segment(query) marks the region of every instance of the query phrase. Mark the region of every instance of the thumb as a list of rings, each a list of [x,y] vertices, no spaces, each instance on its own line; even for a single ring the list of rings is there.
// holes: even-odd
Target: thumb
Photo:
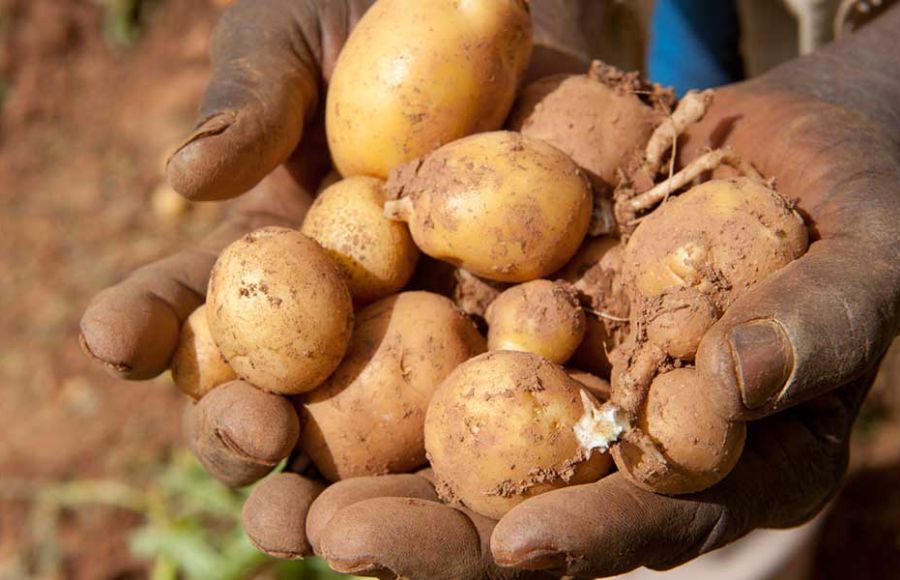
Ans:
[[[172,187],[192,200],[204,201],[229,199],[246,192],[288,158],[301,139],[306,122],[313,116],[318,106],[321,74],[314,45],[322,45],[317,36],[318,17],[311,3],[292,0],[242,0],[228,9],[217,26],[212,42],[212,77],[203,100],[198,124],[193,132],[169,159],[167,170]]]
[[[704,374],[724,415],[730,418],[756,419],[817,396],[848,383],[878,363],[895,333],[900,289],[900,271],[896,247],[845,237],[835,237],[814,242],[806,255],[779,271],[733,303],[722,318],[704,337],[696,358],[698,370]]]

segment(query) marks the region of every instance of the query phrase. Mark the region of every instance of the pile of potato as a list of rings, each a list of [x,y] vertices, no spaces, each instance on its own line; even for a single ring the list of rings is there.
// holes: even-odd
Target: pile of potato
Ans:
[[[242,485],[269,471],[296,449],[328,480],[416,471],[431,462],[441,498],[496,519],[528,497],[564,486],[599,480],[615,466],[644,488],[667,494],[692,493],[720,482],[741,456],[746,427],[703,413],[708,385],[692,366],[701,338],[737,297],[807,250],[807,228],[785,198],[729,151],[713,151],[675,174],[668,164],[677,135],[703,115],[713,95],[691,92],[677,104],[670,92],[597,62],[587,74],[551,77],[520,88],[533,43],[525,0],[378,0],[354,30],[337,63],[327,97],[328,142],[341,180],[321,192],[299,231],[274,226],[257,231],[229,245],[213,268],[206,304],[187,320],[172,368],[177,385],[196,400],[192,425],[223,415],[209,409],[230,404],[235,419],[212,430],[219,439],[196,451],[210,471],[233,485]],[[246,432],[239,405],[250,395],[268,412],[257,432]],[[255,469],[236,468],[218,448],[254,449]],[[693,185],[698,175],[723,163],[738,167],[738,176]],[[445,295],[411,288],[440,288]]]

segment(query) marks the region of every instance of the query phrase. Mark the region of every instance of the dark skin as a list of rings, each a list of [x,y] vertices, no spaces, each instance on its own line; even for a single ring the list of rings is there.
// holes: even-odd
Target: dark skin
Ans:
[[[284,513],[278,502],[289,504],[295,521],[309,515],[305,527],[278,517],[259,539],[260,547],[295,557],[316,550],[337,570],[384,577],[441,578],[511,578],[566,574],[581,577],[607,576],[640,567],[669,569],[758,529],[794,526],[814,516],[836,492],[846,468],[850,429],[880,361],[900,325],[900,66],[897,61],[900,8],[895,8],[857,34],[808,58],[796,60],[752,81],[719,90],[711,111],[678,147],[683,162],[707,148],[730,144],[797,203],[812,227],[814,241],[808,253],[739,299],[702,341],[697,368],[707,376],[721,414],[751,420],[746,448],[737,468],[715,488],[691,496],[667,497],[640,490],[619,473],[592,484],[554,491],[526,501],[498,522],[436,502],[428,473],[346,481],[330,487],[314,502],[319,486],[294,483],[267,497],[264,485],[254,495],[253,510]],[[164,371],[177,341],[179,325],[202,301],[210,269],[221,246],[246,232],[267,224],[299,225],[328,163],[318,120],[323,91],[342,43],[370,1],[258,0],[234,5],[219,26],[213,48],[214,74],[202,108],[200,128],[169,162],[170,180],[188,198],[210,200],[236,197],[230,218],[203,244],[146,267],[94,298],[82,321],[82,338],[87,351],[124,379],[146,379]],[[532,0],[535,25],[540,31],[552,17],[559,38],[572,39],[571,51],[561,42],[538,50],[533,77],[552,70],[583,71],[590,48],[578,13],[566,25],[565,10],[554,0]],[[265,518],[253,517],[254,529],[265,528]],[[267,546],[262,536],[274,538],[283,545]],[[302,489],[294,497],[283,489]]]

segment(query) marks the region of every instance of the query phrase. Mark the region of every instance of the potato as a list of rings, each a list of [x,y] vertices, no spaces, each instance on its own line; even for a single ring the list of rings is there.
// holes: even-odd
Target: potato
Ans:
[[[280,227],[268,227],[256,231],[231,244],[222,252],[211,273],[207,299],[207,316],[212,337],[231,366],[239,376],[261,389],[281,394],[295,394],[307,391],[319,385],[340,364],[350,339],[353,323],[352,301],[343,272],[317,243],[297,231]]]
[[[478,276],[504,282],[524,282],[548,275],[559,269],[574,255],[585,236],[591,217],[593,199],[590,186],[582,173],[568,157],[550,145],[510,132],[494,132],[471,136],[442,147],[422,160],[405,166],[392,174],[387,186],[396,199],[385,204],[385,216],[408,222],[414,241],[426,254],[452,263]]]
[[[330,82],[326,106],[326,126],[330,150],[336,166],[343,176],[364,175],[386,178],[391,169],[466,135],[500,129],[508,113],[530,57],[532,41],[528,9],[525,0],[378,0],[362,18],[343,47]]]
[[[671,356],[691,360],[704,333],[734,300],[750,288],[804,253],[808,246],[808,234],[802,220],[779,194],[758,180],[742,177],[709,181],[693,188],[659,207],[640,223],[627,245],[624,267],[625,280],[632,292],[634,317],[649,325],[648,334],[652,342],[666,349]]]
[[[510,509],[528,498],[564,486],[595,481],[607,473],[611,465],[609,454],[581,446],[574,428],[586,412],[582,398],[583,388],[558,366],[534,354],[508,351],[493,351],[475,358],[461,365],[442,383],[429,406],[425,424],[425,443],[435,475],[439,495],[446,501],[463,505],[485,516],[498,519]]]
[[[624,258],[624,246],[617,238],[606,237],[587,239],[572,260],[558,273],[559,277],[573,285],[580,293],[586,305],[586,326],[584,338],[570,361],[573,365],[603,377],[609,377],[611,370],[610,354],[624,341],[629,329],[628,319],[630,307],[630,301],[622,273]]]
[[[552,282],[548,280],[535,280],[511,288],[503,292],[487,309],[486,318],[489,325],[488,350],[509,350],[531,352],[559,364],[566,362],[580,345],[585,333],[585,316],[574,289],[565,282]]]
[[[423,438],[423,426],[428,403],[436,387],[457,365],[485,349],[484,340],[475,327],[447,298],[426,292],[407,292],[381,300],[359,311],[352,341],[345,360],[325,383],[301,399],[304,430],[299,445],[314,462],[326,479],[333,481],[353,477],[412,471],[426,462]]]
[[[403,288],[413,274],[419,253],[405,225],[386,219],[383,214],[385,198],[381,179],[361,176],[346,179],[331,186],[319,195],[307,214],[301,229],[303,233],[318,242],[349,275],[348,286],[356,304],[363,305],[396,292]]]
[[[721,480],[733,469],[740,457],[746,436],[746,425],[741,422],[729,422],[718,415],[707,394],[710,390],[694,369],[681,368],[657,376],[651,386],[642,412],[638,418],[638,427],[650,437],[667,463],[662,469],[656,461],[648,461],[639,447],[625,440],[613,448],[613,456],[619,469],[637,485],[654,492],[669,494],[685,494],[707,489]]]
[[[590,373],[575,369],[567,369],[566,372],[568,376],[579,383],[599,402],[604,402],[609,400],[611,395],[611,386],[608,380],[602,378]]]
[[[643,86],[634,75],[627,75],[611,67],[595,65],[588,75],[557,75],[541,79],[524,88],[508,123],[508,127],[530,137],[540,139],[562,150],[587,172],[598,191],[611,191],[619,182],[618,172],[639,159],[654,130],[665,117],[665,107],[661,105],[652,85]],[[663,100],[671,105],[671,99]]]
[[[194,311],[183,324],[178,344],[170,365],[173,381],[180,390],[197,401],[216,386],[234,380],[237,376],[228,364],[213,340],[209,330],[205,304]]]

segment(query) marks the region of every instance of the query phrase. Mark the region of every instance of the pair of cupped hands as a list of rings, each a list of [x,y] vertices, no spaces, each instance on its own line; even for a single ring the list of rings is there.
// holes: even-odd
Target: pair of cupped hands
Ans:
[[[660,570],[681,564],[757,529],[795,526],[816,515],[836,492],[847,466],[850,429],[882,356],[897,331],[900,294],[900,160],[898,115],[879,101],[877,91],[893,82],[853,64],[883,50],[875,25],[809,59],[797,60],[753,81],[720,89],[705,120],[691,129],[678,148],[681,160],[689,160],[709,147],[729,145],[777,183],[778,191],[796,200],[814,235],[809,252],[740,298],[706,336],[696,365],[716,385],[708,395],[722,414],[750,421],[747,443],[739,464],[723,482],[702,493],[672,498],[638,489],[618,473],[594,483],[554,491],[528,500],[497,522],[438,501],[428,472],[347,480],[327,488],[300,475],[287,476],[268,505],[261,496],[244,507],[260,547],[292,557],[318,553],[338,571],[383,577],[440,578],[520,578],[568,575],[582,577],[606,576],[645,566]],[[232,240],[263,225],[299,226],[329,165],[321,114],[326,87],[343,43],[372,0],[259,0],[238,2],[224,14],[213,39],[213,76],[204,98],[198,127],[168,162],[169,178],[176,189],[194,201],[232,200],[228,218],[204,242],[142,268],[94,298],[82,319],[82,338],[86,351],[124,379],[145,380],[164,371],[176,346],[182,321],[203,302],[209,274],[218,252]],[[586,71],[588,63],[575,2],[531,1],[535,29],[545,26],[564,42],[536,48],[531,75]],[[209,417],[208,430],[227,428],[227,417]],[[221,435],[193,431],[195,440]],[[883,18],[900,24],[896,9]]]

